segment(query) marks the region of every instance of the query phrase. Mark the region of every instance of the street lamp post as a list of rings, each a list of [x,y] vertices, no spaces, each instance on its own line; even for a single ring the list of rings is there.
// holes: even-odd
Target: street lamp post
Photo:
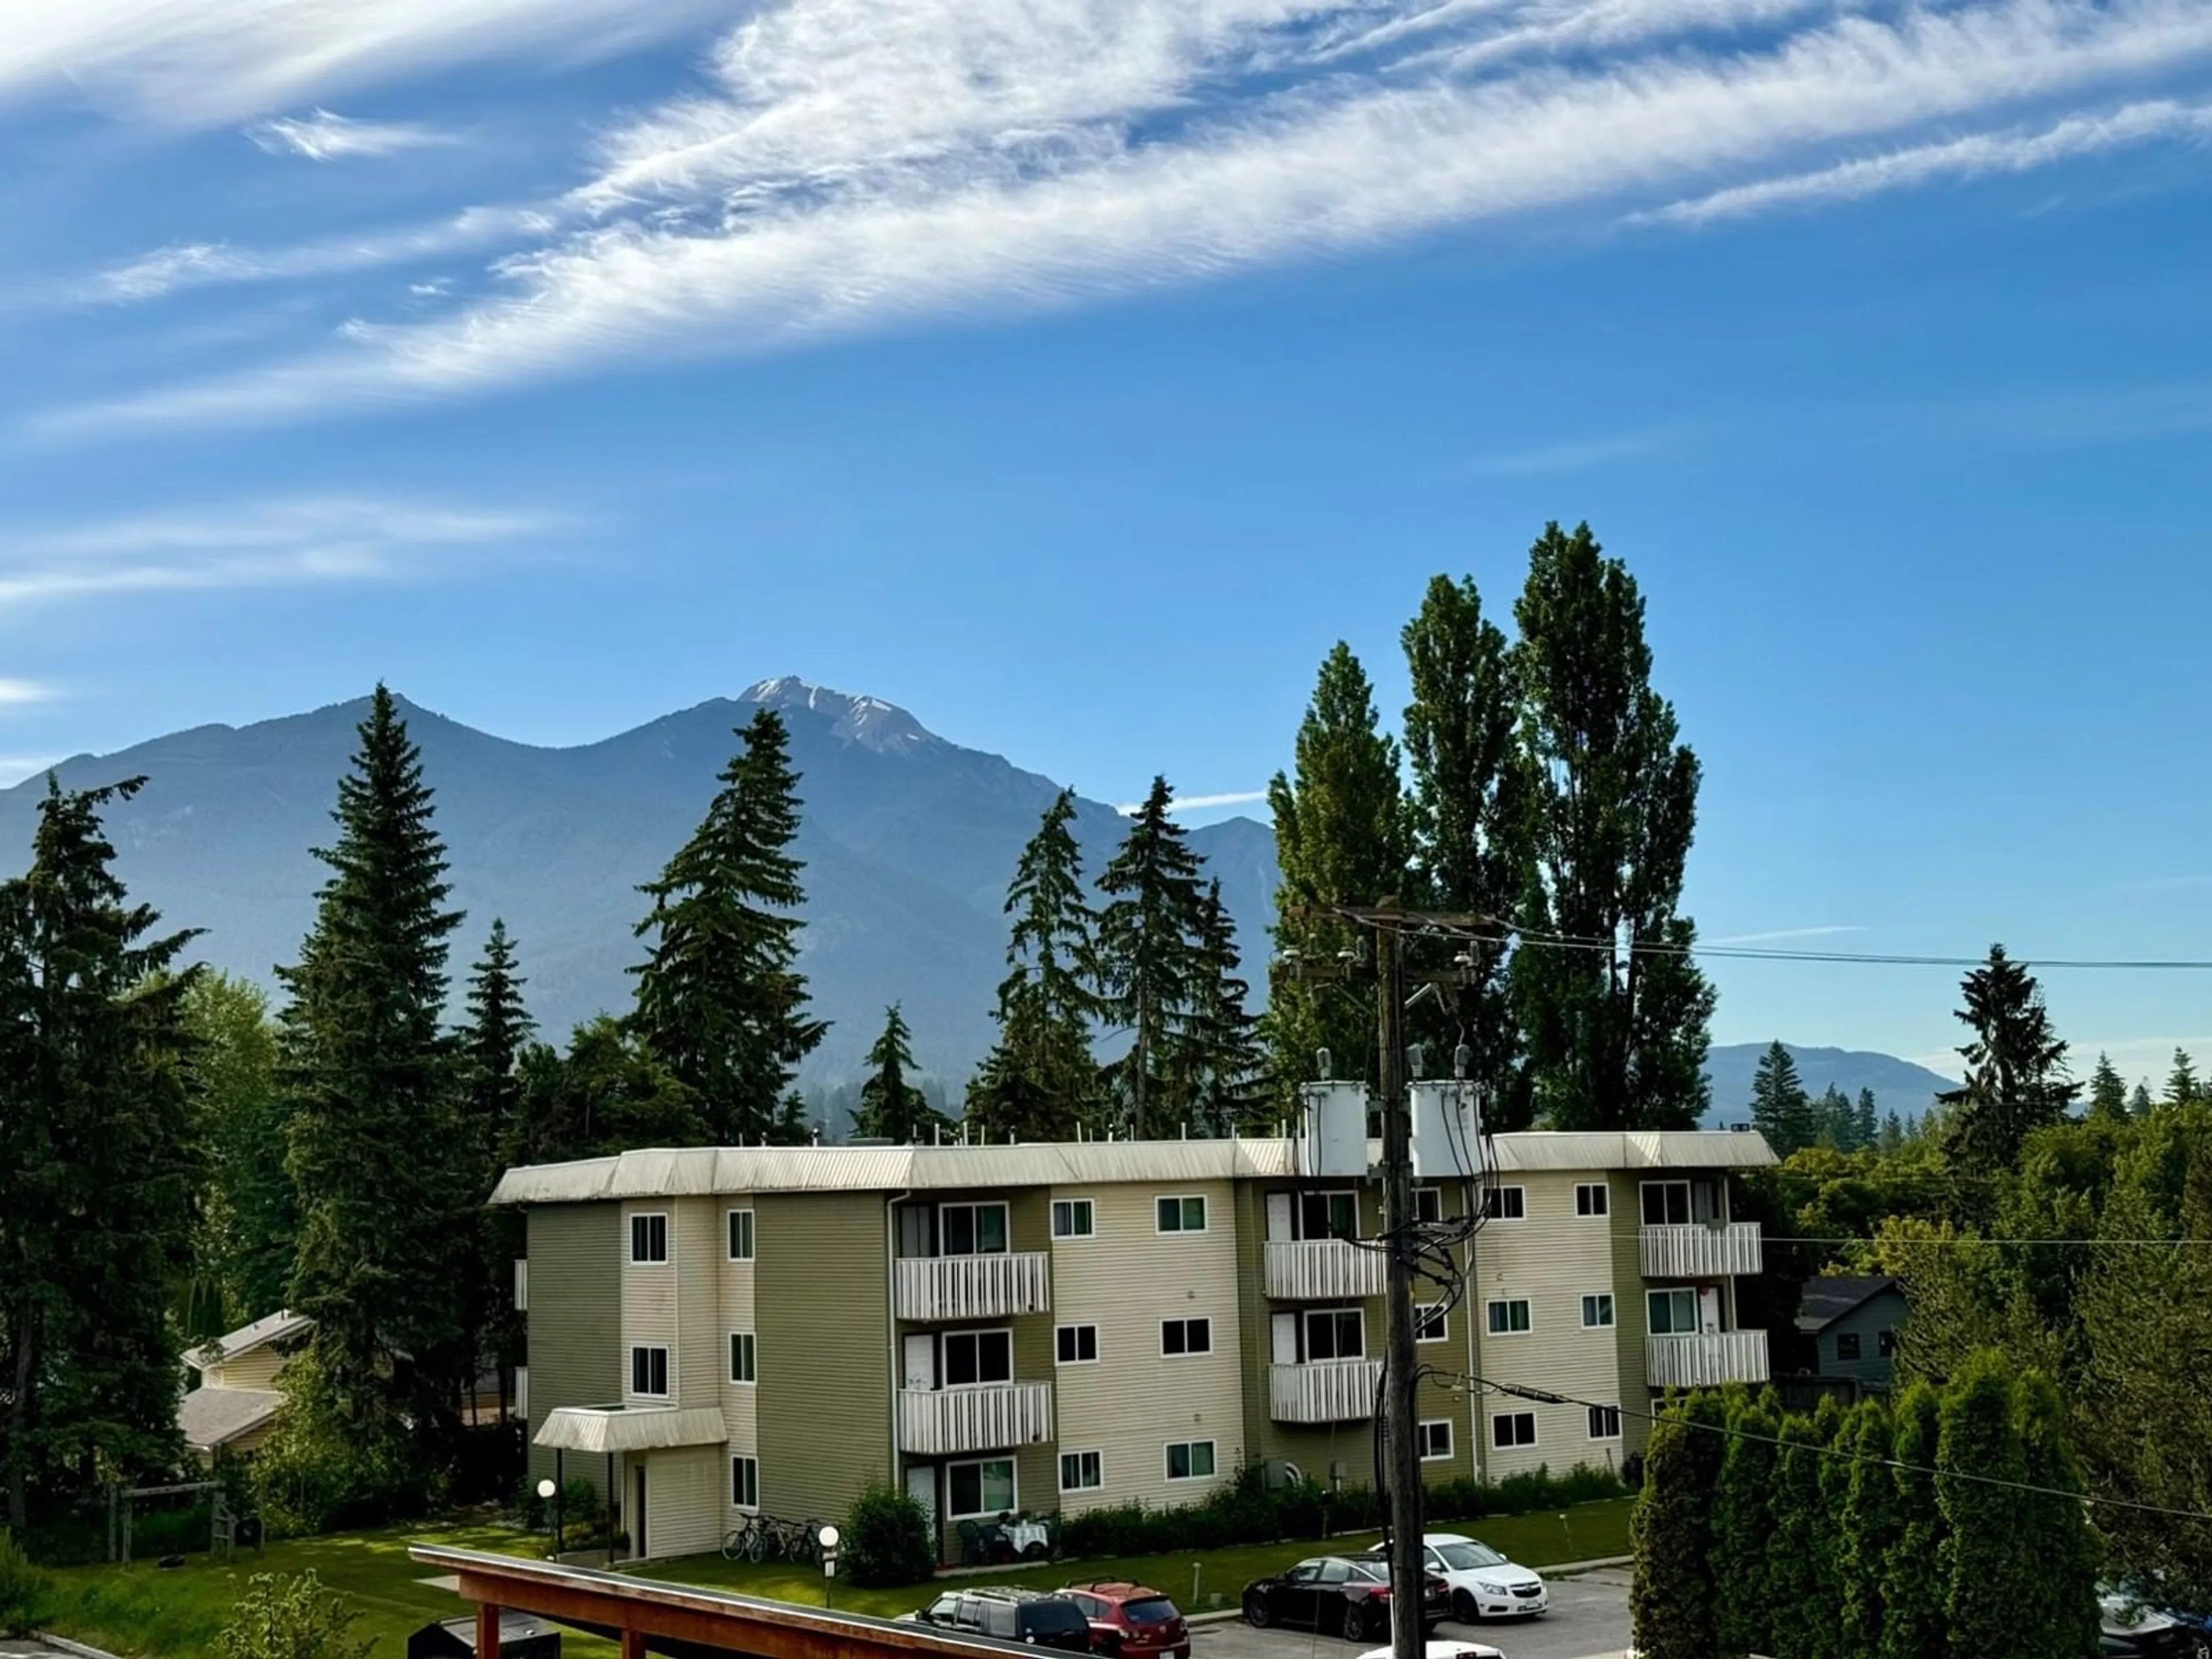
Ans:
[[[821,1548],[824,1578],[824,1610],[831,1607],[831,1594],[836,1571],[841,1534],[835,1524],[823,1524],[817,1532],[817,1541]]]
[[[557,1563],[561,1555],[563,1543],[563,1522],[561,1486],[556,1480],[549,1477],[540,1480],[536,1490],[541,1500],[550,1500],[554,1506],[552,1559]]]

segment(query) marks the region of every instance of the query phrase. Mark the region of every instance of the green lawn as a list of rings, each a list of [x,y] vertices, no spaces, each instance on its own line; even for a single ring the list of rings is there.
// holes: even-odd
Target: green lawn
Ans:
[[[210,1659],[216,1638],[253,1573],[316,1571],[324,1583],[348,1597],[362,1614],[354,1632],[376,1642],[375,1659],[398,1659],[408,1635],[426,1622],[458,1616],[468,1609],[453,1593],[423,1581],[435,1576],[407,1556],[410,1543],[431,1542],[499,1553],[536,1554],[538,1540],[503,1527],[416,1525],[271,1545],[262,1556],[245,1552],[231,1565],[196,1554],[179,1568],[94,1566],[58,1570],[46,1627],[131,1659]],[[1327,1547],[1292,1542],[1149,1558],[1071,1562],[1008,1570],[990,1581],[1049,1588],[1082,1578],[1127,1578],[1152,1584],[1194,1613],[1236,1606],[1243,1586]],[[1534,1515],[1487,1520],[1459,1528],[1530,1567],[1627,1553],[1628,1498]],[[818,1568],[730,1563],[706,1555],[641,1568],[648,1576],[818,1607],[824,1586]],[[833,1592],[837,1607],[887,1615],[914,1610],[933,1593],[928,1586],[862,1591],[840,1581]],[[568,1659],[613,1659],[612,1644],[565,1632],[562,1649]],[[1373,1540],[1364,1534],[1334,1540],[1337,1547],[1354,1549]]]

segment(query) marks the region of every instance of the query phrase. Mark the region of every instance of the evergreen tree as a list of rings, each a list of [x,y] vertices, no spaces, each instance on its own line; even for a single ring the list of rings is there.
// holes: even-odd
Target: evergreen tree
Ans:
[[[2048,1566],[2023,1550],[2016,1528],[2022,1495],[1985,1481],[2025,1482],[2027,1471],[2008,1364],[1993,1351],[1973,1357],[1943,1391],[1936,1461],[1938,1499],[1948,1534],[1939,1557],[1953,1659],[2014,1659],[2023,1636],[2014,1621],[2036,1595],[2033,1583]],[[1983,1477],[1973,1481],[1951,1479],[1957,1473]]]
[[[2031,1131],[2060,1121],[2078,1087],[2067,1079],[2065,1043],[2054,1033],[2039,984],[2022,965],[2009,959],[2002,945],[1993,945],[1986,963],[1966,975],[1963,985],[1966,1005],[1956,1016],[1974,1031],[1974,1039],[1958,1050],[1967,1062],[1965,1087],[1937,1097],[1954,1111],[1948,1138],[1952,1154],[1971,1170],[1987,1173],[2016,1168],[2022,1144]]]
[[[2170,1105],[2185,1105],[2203,1097],[2202,1087],[2195,1073],[2192,1060],[2185,1049],[2177,1046],[2166,1090],[2165,1102]]]
[[[515,1157],[516,1163],[554,1163],[611,1155],[628,1150],[701,1145],[708,1138],[696,1097],[626,1023],[603,1015],[574,1028],[566,1054],[539,1042],[526,1045],[517,1062],[522,1126]]]
[[[1521,636],[1513,658],[1524,696],[1522,740],[1534,781],[1536,878],[1520,908],[1523,946],[1513,956],[1512,984],[1539,1107],[1556,1128],[1625,1130],[1692,1127],[1709,1101],[1704,1073],[1714,993],[1692,957],[1695,925],[1679,910],[1686,856],[1692,839],[1700,768],[1692,750],[1680,743],[1674,709],[1651,689],[1642,598],[1622,563],[1605,557],[1586,525],[1569,533],[1551,524],[1532,550],[1528,582],[1516,609]]]
[[[803,863],[788,851],[800,825],[797,778],[788,762],[787,728],[778,712],[763,706],[738,733],[743,745],[718,776],[722,786],[694,835],[655,880],[641,889],[653,902],[635,933],[652,940],[648,958],[639,967],[634,1025],[653,1052],[695,1097],[712,1145],[742,1145],[805,1139],[805,1109],[792,1086],[799,1065],[821,1043],[828,1027],[808,1013],[807,980],[798,972]]]
[[[283,1307],[298,1228],[296,1197],[285,1163],[289,1129],[278,1081],[278,1036],[266,993],[248,980],[204,970],[197,975],[180,1001],[193,1111],[207,1158],[195,1281],[185,1317],[185,1336],[194,1341],[206,1340]]]
[[[1805,1133],[1809,1119],[1809,1101],[1789,1048],[1778,1038],[1757,1063],[1753,1086],[1751,1116],[1753,1127],[1765,1138],[1778,1157],[1785,1158],[1810,1143]]]
[[[1173,793],[1165,778],[1157,775],[1118,852],[1101,872],[1097,886],[1106,900],[1097,921],[1099,1006],[1110,1024],[1131,1034],[1128,1055],[1109,1069],[1123,1099],[1129,1133],[1140,1140],[1149,1133],[1148,1109],[1162,1093],[1159,1069],[1172,1056],[1188,1026],[1199,968],[1196,960],[1202,894],[1200,859],[1188,846],[1185,830],[1170,816]]]
[[[1793,1413],[1783,1420],[1776,1460],[1772,1501],[1773,1526],[1768,1540],[1766,1587],[1773,1607],[1771,1659],[1824,1659],[1823,1631],[1832,1628],[1838,1610],[1826,1595],[1820,1551],[1824,1530],[1819,1441],[1811,1419]]]
[[[1073,1138],[1079,1126],[1094,1126],[1097,1119],[1097,1073],[1090,1047],[1091,1023],[1098,1006],[1091,988],[1100,975],[1093,915],[1087,903],[1079,848],[1073,836],[1074,797],[1071,789],[1057,797],[1020,856],[1004,908],[1013,919],[1007,953],[1009,973],[998,989],[998,1039],[969,1086],[965,1116],[985,1136],[1052,1141]]]
[[[1276,775],[1268,789],[1279,870],[1275,933],[1279,954],[1323,962],[1364,945],[1358,931],[1334,918],[1300,913],[1336,905],[1369,906],[1409,891],[1407,813],[1401,794],[1399,745],[1380,730],[1370,682],[1347,646],[1340,641],[1325,658],[1296,740],[1294,771]],[[1336,1077],[1374,1079],[1374,1016],[1331,985],[1285,978],[1273,986],[1265,1023],[1277,1085],[1286,1092],[1314,1076],[1319,1051],[1327,1050]]]
[[[1715,1651],[1719,1659],[1744,1659],[1747,1655],[1772,1653],[1773,1621],[1780,1609],[1769,1589],[1769,1541],[1774,1528],[1775,1438],[1780,1428],[1765,1395],[1752,1395],[1739,1389],[1729,1395],[1727,1438],[1713,1511],[1714,1553],[1713,1563]]]
[[[2103,1121],[2123,1122],[2130,1120],[2130,1113],[2125,1084],[2106,1054],[2100,1052],[2091,1081],[2088,1117]]]
[[[1471,576],[1455,583],[1440,574],[1431,580],[1419,612],[1401,633],[1413,696],[1404,714],[1404,748],[1412,781],[1407,811],[1413,902],[1431,909],[1491,917],[1513,916],[1528,888],[1532,859],[1529,775],[1518,739],[1519,694],[1506,635],[1483,615],[1480,596]],[[1412,949],[1415,963],[1442,968],[1462,952],[1474,981],[1417,1006],[1409,1022],[1413,1036],[1446,1053],[1463,1041],[1473,1051],[1468,1074],[1482,1091],[1487,1125],[1498,1131],[1526,1128],[1529,1120],[1528,1084],[1507,978],[1508,935],[1492,927],[1478,938]]]
[[[1878,1112],[1876,1098],[1871,1089],[1863,1087],[1858,1095],[1852,1117],[1852,1150],[1864,1150],[1875,1147],[1878,1139]]]
[[[2139,1119],[2147,1116],[2153,1109],[2154,1103],[2146,1085],[2139,1081],[2130,1094],[2129,1101],[2129,1111],[2131,1118]]]
[[[1170,1066],[1178,1116],[1196,1129],[1211,1135],[1261,1131],[1270,1121],[1265,1093],[1266,1051],[1259,1032],[1260,1021],[1248,1009],[1250,986],[1241,975],[1234,921],[1222,902],[1218,880],[1210,882],[1200,899],[1189,1014]]]
[[[519,971],[515,948],[501,919],[495,919],[468,985],[466,1021],[459,1035],[461,1079],[461,1134],[472,1162],[480,1243],[466,1316],[476,1365],[489,1365],[498,1373],[502,1411],[511,1395],[513,1371],[525,1358],[526,1325],[515,1307],[511,1280],[514,1262],[527,1252],[523,1216],[513,1209],[491,1209],[486,1201],[513,1158],[522,1135],[522,1083],[516,1067],[536,1028],[521,995],[526,981]]]
[[[1714,1509],[1725,1455],[1726,1407],[1718,1394],[1703,1390],[1668,1400],[1660,1409],[1646,1449],[1644,1483],[1632,1516],[1631,1539],[1635,1558],[1631,1599],[1632,1641],[1639,1659],[1711,1659],[1717,1651],[1715,1620],[1717,1598]]]
[[[419,757],[388,690],[378,685],[333,814],[339,836],[315,855],[331,868],[297,965],[278,970],[292,998],[284,1015],[283,1071],[289,1115],[289,1168],[298,1194],[301,1228],[287,1305],[317,1322],[313,1344],[327,1399],[349,1424],[450,1428],[466,1361],[465,1298],[474,1236],[476,1152],[460,1132],[456,1047],[440,1029],[447,989],[447,938],[463,918],[447,908],[447,865]]]
[[[2031,1370],[2021,1375],[2016,1387],[2027,1482],[2044,1491],[2018,1495],[2014,1548],[2037,1566],[2023,1583],[2027,1601],[2016,1609],[2022,1640],[2014,1651],[2023,1659],[2073,1659],[2100,1651],[2099,1578],[2100,1552],[2078,1497],[2047,1495],[2081,1493],[2083,1483],[2072,1445],[2064,1402],[2047,1376]]]
[[[853,1132],[857,1136],[884,1138],[900,1144],[931,1144],[951,1122],[931,1105],[919,1087],[906,1081],[915,1066],[910,1031],[897,1003],[888,1007],[884,1029],[865,1058],[871,1073],[861,1089],[860,1108],[854,1119]]]
[[[157,935],[158,912],[130,901],[101,823],[105,809],[133,798],[143,779],[86,791],[63,791],[50,775],[26,874],[0,885],[0,1468],[5,1471],[8,1525],[19,1531],[32,1521],[34,1500],[84,1490],[98,1480],[142,1478],[175,1465],[177,1381],[169,1309],[191,1274],[199,1148],[191,1125],[181,1003],[193,976],[168,972],[192,933]]]
[[[1850,1099],[1832,1082],[1814,1107],[1814,1144],[1844,1152],[1854,1150],[1853,1132],[1856,1110]]]
[[[1935,1468],[1938,1449],[1942,1402],[1935,1389],[1924,1382],[1914,1382],[1899,1396],[1895,1414],[1892,1475],[1897,1506],[1894,1544],[1889,1552],[1882,1577],[1883,1626],[1879,1659],[1948,1659],[1946,1553],[1947,1524],[1938,1498],[1935,1477],[1923,1472]]]
[[[1852,1455],[1846,1468],[1845,1496],[1839,1520],[1838,1571],[1843,1585],[1839,1644],[1843,1655],[1872,1659],[1884,1650],[1885,1590],[1889,1560],[1899,1540],[1905,1522],[1895,1473],[1887,1466],[1893,1449],[1894,1427],[1882,1399],[1875,1395],[1856,1406],[1838,1443]]]
[[[1880,1151],[1886,1156],[1895,1155],[1907,1142],[1907,1128],[1897,1110],[1892,1108],[1883,1120],[1877,1144]]]

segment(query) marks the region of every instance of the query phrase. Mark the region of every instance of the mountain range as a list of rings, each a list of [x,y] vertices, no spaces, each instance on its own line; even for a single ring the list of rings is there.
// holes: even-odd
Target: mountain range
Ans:
[[[1855,1100],[1862,1089],[1871,1090],[1882,1113],[1894,1109],[1908,1121],[1917,1118],[1927,1109],[1936,1092],[1958,1088],[1958,1082],[1912,1062],[1882,1053],[1785,1044],[1796,1063],[1802,1085],[1817,1099],[1832,1085]],[[1710,1124],[1748,1122],[1754,1070],[1771,1044],[1766,1042],[1717,1045],[1709,1051],[1706,1075],[1711,1088],[1711,1105],[1705,1120]]]

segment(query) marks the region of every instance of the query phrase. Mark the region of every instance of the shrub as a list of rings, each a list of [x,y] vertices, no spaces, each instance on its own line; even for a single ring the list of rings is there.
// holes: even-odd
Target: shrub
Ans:
[[[894,1486],[872,1483],[850,1506],[842,1531],[842,1553],[847,1572],[854,1583],[864,1587],[893,1586],[923,1582],[933,1576],[936,1554],[930,1517],[911,1497]]]
[[[441,1498],[406,1427],[393,1419],[350,1420],[323,1380],[311,1349],[292,1358],[283,1378],[284,1398],[272,1430],[251,1467],[254,1494],[265,1524],[277,1535],[303,1535],[424,1514]]]
[[[220,1659],[366,1659],[374,1642],[350,1638],[346,1632],[359,1614],[342,1597],[324,1589],[313,1570],[296,1575],[258,1574],[251,1579],[247,1594],[234,1605],[230,1620],[214,1644]]]
[[[33,1565],[8,1530],[0,1528],[0,1637],[21,1634],[39,1624],[51,1581]]]

